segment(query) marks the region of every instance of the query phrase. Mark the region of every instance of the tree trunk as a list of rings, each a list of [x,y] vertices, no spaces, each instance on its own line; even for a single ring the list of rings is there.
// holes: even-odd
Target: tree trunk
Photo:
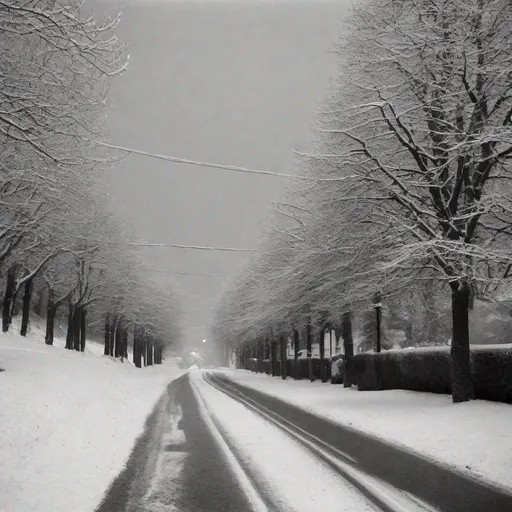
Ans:
[[[298,360],[298,354],[300,347],[300,341],[298,328],[293,330],[294,346],[294,379],[298,379],[299,375]]]
[[[343,375],[344,383],[344,387],[351,387],[352,384],[350,380],[349,375],[348,369],[349,361],[352,357],[354,353],[354,349],[352,327],[352,312],[344,312],[342,319],[342,333],[345,359],[344,364],[344,377]]]
[[[108,312],[105,318],[104,331],[104,355],[110,355],[110,316]]]
[[[306,347],[308,362],[308,368],[309,378],[312,383],[315,380],[313,372],[312,359],[311,361],[312,353],[312,332],[311,317],[306,326]]]
[[[148,340],[147,347],[147,365],[149,366],[153,365],[153,340]]]
[[[136,324],[134,327],[133,338],[133,362],[136,367],[139,368],[141,367],[141,359],[140,340],[140,336],[139,329]]]
[[[143,341],[143,334],[140,329],[137,329],[137,365],[140,369],[142,366],[142,357],[144,344]]]
[[[80,322],[80,351],[83,352],[85,351],[86,339],[86,320],[87,310],[85,309],[81,309]]]
[[[270,356],[271,358],[270,349],[270,345],[269,345],[267,337],[265,336],[263,340],[264,346],[264,355],[263,359],[268,361],[268,363],[266,367],[266,373],[267,375],[271,375],[271,369]]]
[[[13,324],[12,323],[12,319],[17,316],[18,316],[18,310],[17,297],[19,292],[19,288],[16,287],[13,293],[11,305],[11,309],[9,317],[9,325]]]
[[[2,327],[3,332],[7,332],[9,328],[11,315],[11,307],[16,284],[16,274],[15,267],[13,266],[8,269],[7,275],[7,280],[3,306]]]
[[[320,377],[322,382],[325,383],[327,380],[326,370],[325,363],[325,334],[324,327],[321,327],[319,335],[319,346],[320,368]]]
[[[281,359],[281,377],[283,380],[287,378],[287,338],[283,333],[280,337]]]
[[[114,356],[117,358],[121,357],[123,353],[122,346],[122,333],[123,327],[122,322],[123,321],[119,320],[116,327],[115,338],[115,345]]]
[[[140,345],[139,332],[137,327],[135,327],[134,330],[134,340],[133,359],[134,365],[138,368],[142,367],[141,366],[141,354]]]
[[[376,344],[375,351],[378,353],[382,352],[381,351],[381,308],[379,307],[375,307],[376,323]]]
[[[155,346],[155,364],[162,364],[162,348],[160,344],[159,344]]]
[[[74,310],[73,323],[73,349],[80,352],[80,329],[82,312],[82,308],[79,306],[75,306]]]
[[[275,340],[271,339],[271,361],[272,375],[273,377],[277,375],[277,348]]]
[[[148,366],[147,365],[147,336],[144,334],[141,341],[141,351],[143,362],[144,367]]]
[[[30,312],[30,308],[32,296],[33,286],[33,278],[30,278],[25,282],[23,300],[22,318],[20,331],[20,335],[26,337],[27,332],[29,323]]]
[[[45,343],[48,345],[53,345],[54,337],[54,324],[58,306],[54,302],[54,292],[52,288],[49,288],[48,293],[47,313],[46,320],[46,326]]]
[[[452,332],[451,355],[451,367],[452,399],[454,403],[468,401],[474,398],[474,391],[471,370],[470,350],[469,339],[469,289],[466,284],[452,283]]]
[[[66,343],[65,348],[69,350],[73,350],[73,332],[74,324],[73,320],[75,315],[75,305],[70,301],[68,308],[68,324],[66,338]]]
[[[122,357],[128,359],[128,332],[127,328],[123,328],[122,339]]]
[[[115,337],[117,326],[118,321],[116,316],[114,316],[111,322],[110,327],[110,341],[109,348],[110,350],[109,355],[114,358],[115,348]]]

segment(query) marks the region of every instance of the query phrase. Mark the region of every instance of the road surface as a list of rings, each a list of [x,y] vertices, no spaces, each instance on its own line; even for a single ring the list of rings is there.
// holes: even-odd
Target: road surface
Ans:
[[[256,391],[237,386],[219,373],[194,371],[171,383],[146,423],[145,431],[136,444],[125,469],[114,482],[97,512],[250,512],[330,510],[334,507],[345,512],[420,512],[424,511],[469,512],[503,512],[512,509],[512,497],[459,474],[348,429],[339,426]]]
[[[219,446],[215,441],[210,430],[201,417],[197,402],[187,375],[170,383],[166,392],[147,421],[144,434],[139,439],[124,471],[118,476],[97,512],[155,512],[159,511],[200,512],[238,512],[251,510],[239,483],[233,474]]]

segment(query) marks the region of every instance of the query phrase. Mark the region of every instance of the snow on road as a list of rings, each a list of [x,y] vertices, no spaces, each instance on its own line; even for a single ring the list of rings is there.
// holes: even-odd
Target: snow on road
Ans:
[[[339,385],[323,384],[319,382],[284,380],[244,370],[227,370],[218,370],[240,385],[250,387],[289,402],[337,423],[357,429],[457,469],[471,476],[480,478],[507,489],[512,490],[512,409],[512,405],[478,400],[460,404],[452,404],[450,396],[399,390],[358,392],[356,388],[346,389]]]
[[[102,356],[102,347],[91,343],[83,354],[62,349],[63,340],[56,340],[54,347],[45,346],[43,333],[35,327],[27,339],[11,332],[0,336],[0,365],[5,371],[0,373],[0,393],[2,400],[0,419],[0,511],[5,512],[93,512],[109,485],[124,466],[136,438],[142,433],[145,420],[168,383],[182,373],[174,362],[143,369]]]
[[[314,510],[339,510],[341,506],[345,512],[364,512],[377,510],[372,504],[326,465],[312,455],[297,442],[256,414],[205,382],[200,371],[193,371],[190,375],[191,381],[204,401],[203,405],[207,410],[219,423],[232,444],[243,468],[249,468],[251,476],[256,480],[258,489],[265,489],[275,505],[275,510],[282,512],[310,512]],[[247,478],[241,474],[242,479]]]

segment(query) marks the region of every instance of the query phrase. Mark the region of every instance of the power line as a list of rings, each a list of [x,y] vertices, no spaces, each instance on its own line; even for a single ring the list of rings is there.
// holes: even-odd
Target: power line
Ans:
[[[329,178],[314,176],[303,176],[291,174],[272,172],[274,171],[259,170],[224,164],[220,164],[187,159],[149,152],[132,148],[110,144],[95,140],[90,141],[104,147],[132,154],[136,154],[152,158],[179,163],[198,166],[225,170],[229,171],[280,177],[317,182],[338,182],[353,178],[358,178],[358,175],[351,175],[341,176],[334,178]]]
[[[182,244],[160,243],[134,242],[126,242],[107,240],[92,240],[85,237],[77,237],[80,239],[86,240],[91,242],[103,244],[122,245],[136,247],[167,247],[183,249],[203,250],[214,251],[243,252],[257,252],[257,249],[227,247],[205,246],[190,245]]]
[[[162,243],[145,243],[129,242],[122,243],[120,244],[136,247],[169,247],[183,249],[205,250],[210,251],[218,251],[241,252],[256,252],[257,249],[240,248],[226,247],[198,246],[192,245],[172,244]]]
[[[199,273],[181,272],[171,271],[156,269],[150,269],[150,271],[160,273],[178,275],[194,276],[209,277],[214,277],[223,278],[228,276],[220,274]]]
[[[157,154],[135,149],[106,143],[94,140],[92,142],[101,146],[132,154],[136,154],[166,161],[211,168],[221,169],[229,171],[274,176],[288,178],[297,178],[313,180],[317,181],[317,178],[312,178],[297,176],[290,174],[279,173],[271,171],[259,170],[224,164],[219,164],[193,160],[170,156],[161,154]]]

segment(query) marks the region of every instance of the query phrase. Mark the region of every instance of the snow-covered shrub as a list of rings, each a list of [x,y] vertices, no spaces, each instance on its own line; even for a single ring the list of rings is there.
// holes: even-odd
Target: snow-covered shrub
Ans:
[[[342,384],[344,381],[344,359],[340,356],[334,356],[331,360],[331,384]]]
[[[358,354],[352,358],[349,365],[352,382],[357,385],[359,390],[404,389],[436,393],[451,393],[449,350],[408,349],[397,351],[386,351],[378,354],[372,353]]]

